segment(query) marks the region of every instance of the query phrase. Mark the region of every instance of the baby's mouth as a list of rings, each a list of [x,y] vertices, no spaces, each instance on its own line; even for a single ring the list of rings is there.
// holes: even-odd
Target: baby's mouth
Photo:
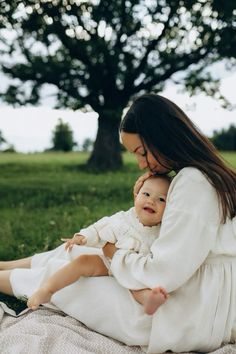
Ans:
[[[147,212],[151,214],[155,213],[155,210],[149,207],[144,207],[143,209]]]

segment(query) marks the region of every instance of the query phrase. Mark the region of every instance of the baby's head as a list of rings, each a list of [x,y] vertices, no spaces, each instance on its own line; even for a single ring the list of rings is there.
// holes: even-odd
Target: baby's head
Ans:
[[[144,182],[135,199],[134,205],[135,207],[136,213],[140,222],[145,226],[153,226],[158,224],[161,222],[164,211],[166,204],[166,199],[169,186],[171,181],[169,177],[165,176],[151,176]]]

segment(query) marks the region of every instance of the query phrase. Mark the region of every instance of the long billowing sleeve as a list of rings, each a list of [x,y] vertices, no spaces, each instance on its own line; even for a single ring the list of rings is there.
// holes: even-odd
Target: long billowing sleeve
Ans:
[[[87,241],[85,246],[102,248],[107,242],[114,243],[116,242],[116,238],[112,228],[111,226],[112,224],[112,218],[114,217],[110,216],[112,217],[104,217],[98,221],[91,225],[86,228],[81,229],[79,233],[85,237]]]
[[[194,168],[184,168],[174,179],[171,184],[168,194],[166,208],[162,222],[159,238],[154,242],[151,248],[151,253],[145,256],[130,251],[122,250],[118,250],[113,257],[111,265],[111,269],[114,276],[121,285],[127,288],[132,289],[152,288],[159,285],[165,287],[169,293],[177,289],[187,282],[204,261],[210,252],[215,242],[215,237],[219,223],[219,209],[217,196],[214,189],[203,174],[198,170]]]

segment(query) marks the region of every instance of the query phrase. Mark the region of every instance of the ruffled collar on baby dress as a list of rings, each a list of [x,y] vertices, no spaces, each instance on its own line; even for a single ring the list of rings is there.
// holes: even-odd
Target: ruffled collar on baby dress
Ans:
[[[142,235],[146,236],[150,236],[155,235],[156,238],[159,232],[160,228],[160,224],[152,226],[145,226],[140,222],[134,207],[132,207],[129,211],[132,216],[132,220],[134,220],[134,227],[136,226],[141,231]]]

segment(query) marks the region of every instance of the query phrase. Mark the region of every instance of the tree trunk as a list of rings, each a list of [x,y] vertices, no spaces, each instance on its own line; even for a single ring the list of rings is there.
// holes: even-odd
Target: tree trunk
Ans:
[[[87,163],[87,165],[89,168],[101,170],[112,170],[119,169],[123,165],[122,161],[121,152],[121,148],[119,138],[119,126],[120,124],[122,111],[108,110],[110,111],[104,111],[99,114],[98,123],[98,130],[96,138],[94,145],[93,151]]]

